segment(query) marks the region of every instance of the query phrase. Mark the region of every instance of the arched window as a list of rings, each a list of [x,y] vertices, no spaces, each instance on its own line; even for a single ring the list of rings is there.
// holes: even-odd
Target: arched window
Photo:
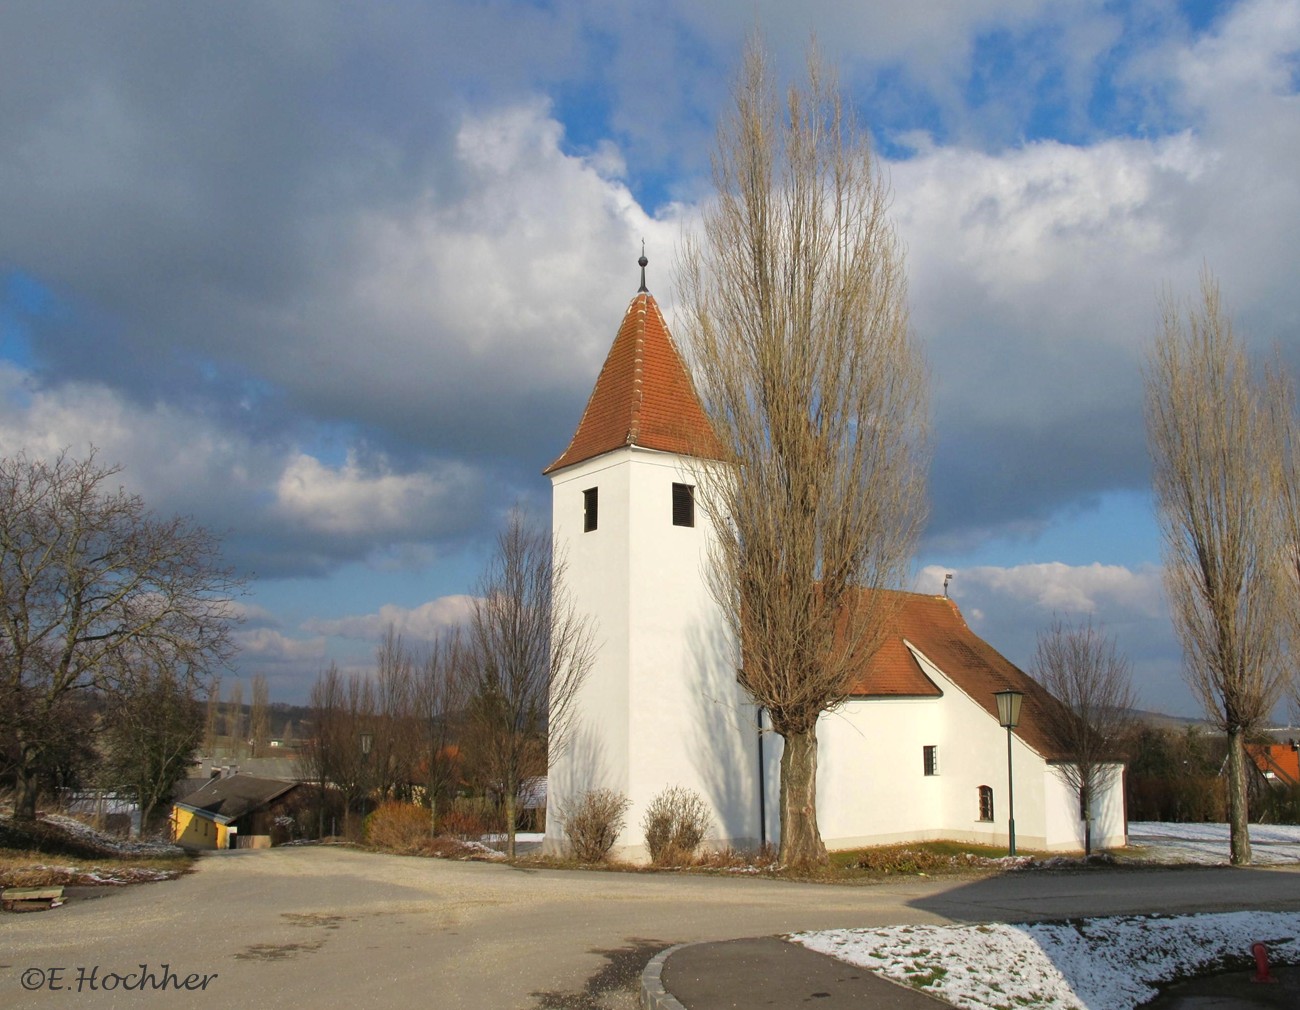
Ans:
[[[985,785],[978,786],[979,808],[979,821],[994,821],[993,794],[992,787]]]

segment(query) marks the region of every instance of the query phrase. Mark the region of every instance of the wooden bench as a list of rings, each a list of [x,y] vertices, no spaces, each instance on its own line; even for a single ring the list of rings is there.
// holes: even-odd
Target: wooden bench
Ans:
[[[63,904],[64,887],[60,886],[50,887],[7,888],[0,895],[0,906],[6,911],[19,912],[45,910]]]

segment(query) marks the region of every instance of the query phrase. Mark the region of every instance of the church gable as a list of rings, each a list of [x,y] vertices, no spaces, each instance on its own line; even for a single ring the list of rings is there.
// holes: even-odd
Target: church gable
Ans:
[[[995,719],[998,718],[994,693],[1009,688],[1024,694],[1020,723],[1015,734],[1040,755],[1050,760],[1062,756],[1047,730],[1048,708],[1061,704],[1040,685],[971,631],[954,602],[948,597],[896,592],[897,603],[890,634],[860,676],[852,692],[855,697],[939,697],[944,693],[926,673],[918,655]]]

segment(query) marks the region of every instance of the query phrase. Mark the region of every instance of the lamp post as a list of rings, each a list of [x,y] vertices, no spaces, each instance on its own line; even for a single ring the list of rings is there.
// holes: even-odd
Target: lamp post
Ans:
[[[369,732],[360,732],[359,737],[359,747],[362,758],[362,771],[357,777],[362,788],[363,797],[369,783],[369,758],[373,743],[373,734]],[[350,812],[351,798],[349,797],[345,806],[345,835],[350,841]]]
[[[1023,697],[1023,693],[1011,689],[995,692],[999,722],[1007,731],[1008,801],[1009,829],[1009,855],[1016,856],[1012,751],[1012,730],[1018,725]]]

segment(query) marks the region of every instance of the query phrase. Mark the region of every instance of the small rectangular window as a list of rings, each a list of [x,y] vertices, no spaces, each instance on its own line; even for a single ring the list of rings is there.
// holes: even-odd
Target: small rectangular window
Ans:
[[[694,486],[680,483],[672,483],[672,522],[674,526],[691,527],[695,526]]]
[[[993,789],[985,784],[978,787],[979,799],[979,817],[980,821],[986,821],[990,822],[994,820],[993,795]]]
[[[590,532],[597,529],[598,515],[598,488],[591,488],[583,491],[584,514],[583,524],[584,532]]]
[[[923,754],[924,776],[934,776],[938,774],[937,746],[933,745],[923,746]]]

